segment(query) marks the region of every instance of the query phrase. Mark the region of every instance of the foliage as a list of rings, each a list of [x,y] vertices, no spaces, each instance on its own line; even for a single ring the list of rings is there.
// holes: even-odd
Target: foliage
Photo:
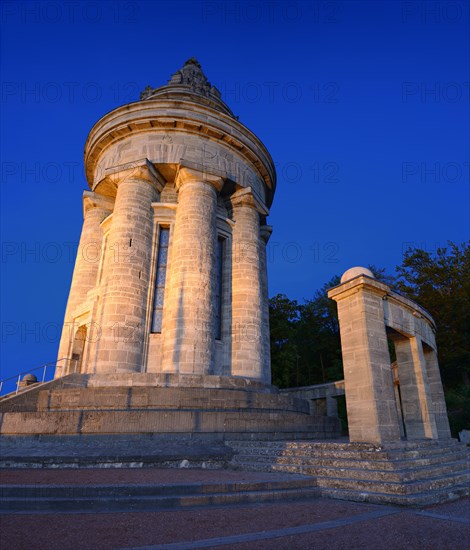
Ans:
[[[272,375],[273,384],[282,388],[291,386],[292,378],[292,372],[294,371],[297,359],[297,347],[294,336],[295,330],[299,315],[299,307],[297,301],[289,300],[284,294],[279,294],[269,300],[270,317],[271,353]]]
[[[462,384],[452,388],[448,388],[445,395],[450,427],[453,436],[457,437],[459,432],[463,429],[470,429],[470,388],[467,386]]]
[[[397,267],[398,278],[395,287],[401,293],[414,300],[431,313],[437,325],[437,332],[436,336],[441,374],[445,392],[451,430],[455,437],[462,428],[470,429],[470,241],[459,245],[449,242],[447,247],[438,248],[434,255],[420,249],[411,249],[406,252],[402,265]]]
[[[470,387],[470,241],[459,246],[450,241],[447,248],[439,248],[434,255],[419,249],[411,249],[406,252],[402,265],[397,267],[398,278],[395,286],[398,291],[416,302],[430,312],[437,325],[437,342],[441,372],[445,387],[453,388],[460,384]]]
[[[339,334],[339,327],[335,303],[327,298],[327,289],[339,284],[339,277],[335,277],[320,290],[315,293],[313,299],[305,301],[304,305],[299,305],[297,301],[290,300],[284,295],[280,294],[270,299],[271,349],[272,371],[273,383],[280,387],[292,387],[309,385],[336,380],[342,378],[342,367]]]

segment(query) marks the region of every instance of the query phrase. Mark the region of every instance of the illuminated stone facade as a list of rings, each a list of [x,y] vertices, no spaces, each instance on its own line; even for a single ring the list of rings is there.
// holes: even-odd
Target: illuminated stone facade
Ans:
[[[156,373],[242,377],[266,384],[270,382],[268,298],[266,264],[266,246],[271,230],[265,222],[275,189],[275,171],[271,157],[259,139],[240,123],[220,97],[218,90],[209,83],[196,60],[190,59],[172,78],[167,85],[157,89],[147,88],[139,101],[121,107],[107,114],[92,128],[85,147],[85,167],[90,190],[84,193],[84,222],[65,317],[58,359],[69,359],[66,372],[58,368],[56,378],[75,369],[82,374]]]
[[[400,440],[449,439],[451,435],[438,363],[434,321],[428,312],[414,302],[400,295],[384,284],[376,280],[367,268],[357,267],[349,270],[343,274],[340,285],[330,290],[327,295],[336,301],[338,306],[347,408],[350,441],[381,443]],[[396,361],[391,369],[388,339],[393,342],[396,354]]]

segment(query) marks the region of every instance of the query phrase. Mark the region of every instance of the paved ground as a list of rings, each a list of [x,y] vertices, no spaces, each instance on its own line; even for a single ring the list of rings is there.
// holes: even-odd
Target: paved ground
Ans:
[[[0,548],[11,550],[96,550],[142,548],[184,550],[203,548],[217,548],[226,550],[329,549],[420,549],[457,550],[470,548],[470,499],[416,509],[407,509],[317,498],[289,503],[257,504],[151,512],[91,513],[45,513],[4,515],[0,517]],[[203,481],[234,481],[238,479],[259,479],[270,475],[225,471],[140,469],[136,470],[32,470],[2,472],[1,483],[84,483],[151,483],[171,483]]]

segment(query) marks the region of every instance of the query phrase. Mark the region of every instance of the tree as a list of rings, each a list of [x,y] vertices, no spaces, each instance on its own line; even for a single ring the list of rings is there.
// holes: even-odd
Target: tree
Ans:
[[[300,316],[296,332],[296,338],[299,351],[301,370],[306,385],[330,382],[343,378],[338,316],[336,303],[327,297],[327,290],[341,283],[339,276],[335,276],[319,290],[315,292],[312,300],[306,300],[303,305],[299,306]]]
[[[406,252],[402,265],[397,267],[398,277],[396,287],[399,292],[414,300],[431,313],[437,325],[437,333],[436,337],[440,367],[445,393],[451,429],[455,437],[461,429],[470,427],[470,240],[460,246],[450,241],[447,247],[439,248],[434,255],[420,249],[411,249]]]
[[[299,316],[298,303],[294,300],[290,300],[283,294],[278,294],[269,300],[270,320],[270,324],[272,379],[273,384],[280,387],[290,387],[293,382],[293,375],[297,360],[297,349],[294,336],[296,324]]]
[[[460,383],[470,388],[470,241],[460,246],[451,242],[444,248],[438,248],[434,255],[420,249],[411,249],[406,252],[402,265],[396,268],[398,275],[396,286],[398,291],[416,302],[430,312],[437,325],[437,343],[442,377],[445,385],[452,387]]]
[[[315,293],[313,299],[305,301],[304,305],[299,305],[297,301],[289,300],[285,295],[279,294],[270,300],[271,350],[272,374],[273,384],[283,387],[292,387],[309,385],[332,381],[342,378],[342,370],[341,351],[336,303],[328,299],[326,290],[339,284],[339,277],[335,277]]]

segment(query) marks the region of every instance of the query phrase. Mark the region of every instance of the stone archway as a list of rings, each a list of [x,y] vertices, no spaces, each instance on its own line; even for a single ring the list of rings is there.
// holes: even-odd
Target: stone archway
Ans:
[[[359,267],[348,270],[343,276],[339,285],[328,292],[328,296],[337,302],[340,328],[350,440],[355,441],[380,443],[399,440],[404,437],[409,440],[434,439],[449,439],[450,433],[444,397],[438,364],[434,322],[429,313],[414,302],[400,295],[384,284],[376,280],[371,272],[365,268]],[[396,377],[391,366],[388,339],[393,340],[396,356]]]
[[[85,345],[87,338],[87,329],[86,325],[80,325],[75,334],[72,349],[71,363],[69,368],[70,372],[81,372],[82,368]]]

